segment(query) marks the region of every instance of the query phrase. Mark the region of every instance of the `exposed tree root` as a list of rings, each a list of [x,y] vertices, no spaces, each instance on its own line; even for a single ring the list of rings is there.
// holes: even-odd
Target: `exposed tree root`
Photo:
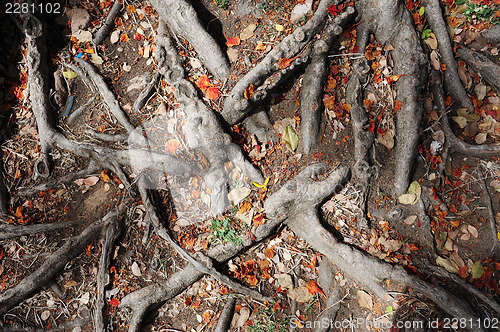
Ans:
[[[174,93],[176,98],[183,107],[187,117],[187,122],[184,128],[188,140],[188,144],[191,148],[200,150],[210,163],[210,168],[204,176],[204,180],[212,192],[210,209],[213,215],[222,214],[229,205],[227,177],[225,176],[224,163],[231,160],[234,165],[240,168],[243,174],[252,181],[262,183],[263,179],[259,171],[250,164],[243,156],[239,147],[231,143],[231,139],[222,129],[215,115],[198,97],[195,89],[191,82],[184,78],[184,70],[180,59],[170,39],[167,35],[164,24],[159,25],[157,39],[157,55],[166,59],[159,61],[165,64],[160,70],[164,76],[166,81],[175,88]]]
[[[497,24],[490,27],[489,29],[482,33],[482,36],[486,38],[489,42],[494,43],[500,43],[500,25]]]
[[[482,54],[474,51],[470,49],[463,47],[458,50],[457,52],[462,60],[464,60],[473,70],[481,75],[487,83],[491,85],[497,92],[500,96],[500,66],[497,65],[492,61]]]
[[[265,213],[269,218],[280,220],[291,228],[293,232],[307,242],[317,251],[323,254],[343,271],[361,285],[371,290],[382,299],[386,299],[388,294],[384,288],[384,281],[390,279],[413,288],[434,302],[449,314],[455,317],[465,318],[477,323],[477,317],[468,305],[438,286],[432,285],[406,273],[404,269],[398,266],[393,266],[339,241],[321,225],[317,212],[317,207],[325,198],[338,190],[347,181],[349,174],[349,168],[342,168],[334,172],[324,181],[313,181],[311,177],[324,169],[325,165],[318,164],[309,166],[265,201]],[[476,324],[472,328],[476,331],[483,330]]]
[[[425,74],[426,59],[420,44],[420,39],[415,31],[411,17],[403,2],[398,0],[388,0],[374,3],[370,1],[356,1],[356,8],[360,15],[361,22],[358,28],[358,44],[362,51],[367,44],[368,38],[372,32],[376,39],[383,45],[390,43],[395,48],[392,54],[394,62],[394,73],[406,75],[396,82],[397,97],[402,103],[401,110],[397,112],[395,159],[394,194],[398,197],[407,191],[419,136],[419,131],[422,112],[420,97],[420,90]]]
[[[474,108],[464,88],[458,75],[458,68],[454,56],[450,39],[446,25],[443,18],[440,5],[438,0],[426,0],[424,2],[426,18],[434,33],[438,42],[438,46],[441,57],[441,62],[446,65],[446,69],[444,72],[444,81],[445,87],[449,95],[461,106],[473,110]]]
[[[74,224],[73,220],[66,222],[55,223],[43,224],[26,225],[22,225],[0,224],[0,241],[17,237],[44,232],[48,232],[65,228]]]
[[[298,28],[291,34],[284,38],[280,44],[271,50],[265,58],[236,83],[227,99],[225,100],[223,114],[224,119],[231,125],[241,121],[245,115],[249,113],[253,108],[253,102],[262,100],[265,96],[266,92],[257,90],[249,101],[244,96],[246,89],[253,85],[258,88],[267,78],[272,76],[275,71],[279,70],[278,65],[278,61],[282,58],[286,58],[290,59],[298,55],[301,51],[312,39],[316,34],[322,30],[325,24],[328,13],[328,7],[335,1],[331,0],[322,0],[319,5],[313,17],[303,26]],[[290,66],[290,67],[308,60],[307,53],[304,60],[296,59]],[[281,73],[279,77],[272,80],[281,82]]]
[[[498,239],[498,232],[496,224],[496,220],[494,211],[492,203],[491,196],[488,190],[488,186],[486,184],[484,172],[481,177],[481,187],[484,192],[484,197],[486,200],[486,207],[488,211],[489,223],[493,243],[491,251],[492,256],[496,259],[500,259],[500,242]]]
[[[320,322],[320,326],[314,330],[316,332],[328,332],[331,326],[330,322],[334,321],[343,299],[340,292],[339,287],[335,287],[335,280],[333,272],[333,267],[331,263],[328,259],[323,259],[318,268],[318,283],[325,293],[327,300],[325,309],[320,313],[316,319],[316,321]],[[325,321],[329,324],[324,324]]]
[[[114,26],[114,20],[120,13],[123,9],[123,2],[119,1],[120,0],[115,0],[113,5],[109,12],[103,25],[99,29],[96,33],[93,41],[95,45],[100,45],[105,39],[109,34]]]
[[[184,0],[166,0],[162,1],[156,0],[152,0],[151,3],[160,16],[160,20],[164,21],[174,33],[186,39],[193,47],[196,51],[200,59],[211,73],[220,80],[224,80],[229,76],[230,68],[229,62],[213,38],[206,32],[197,16],[197,15],[190,3]]]
[[[231,296],[227,299],[227,301],[219,317],[219,319],[214,331],[215,332],[222,332],[229,331],[229,329],[234,312],[235,303],[236,301],[235,297]]]
[[[266,112],[263,107],[257,106],[255,111],[246,118],[243,122],[243,124],[250,134],[255,135],[259,141],[264,142],[276,141],[276,137],[272,130],[272,124]]]
[[[95,332],[102,332],[107,330],[105,323],[105,319],[103,311],[106,303],[105,298],[105,287],[110,283],[110,277],[108,271],[110,264],[113,246],[114,243],[120,235],[121,233],[122,224],[120,218],[118,220],[107,225],[104,231],[104,235],[101,241],[101,255],[99,265],[99,269],[97,277],[97,294],[94,313],[93,317],[94,329]]]
[[[447,160],[448,156],[453,153],[458,153],[478,157],[483,157],[496,156],[500,155],[500,145],[490,145],[486,144],[480,145],[474,145],[466,143],[454,134],[451,128],[447,114],[444,99],[445,98],[441,83],[440,73],[436,71],[433,71],[429,78],[433,95],[433,103],[437,108],[441,121],[441,126],[446,138],[443,150],[443,160]]]
[[[67,240],[63,246],[62,246],[49,257],[46,260],[37,270],[19,282],[16,286],[5,291],[0,297],[0,315],[5,313],[25,299],[36,290],[51,280],[55,275],[61,271],[67,263],[79,255],[89,243],[99,237],[107,226],[117,222],[120,213],[125,209],[125,204],[111,211],[101,220],[97,221],[89,226],[80,234]]]

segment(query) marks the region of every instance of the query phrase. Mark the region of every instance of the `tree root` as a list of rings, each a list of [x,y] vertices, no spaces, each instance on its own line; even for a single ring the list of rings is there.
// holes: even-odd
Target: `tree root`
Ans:
[[[58,230],[61,229],[66,228],[75,224],[72,220],[67,222],[53,223],[44,224],[24,225],[20,225],[0,224],[0,241],[22,236],[27,235]]]
[[[259,141],[264,142],[273,142],[277,140],[276,135],[274,135],[271,122],[265,110],[262,106],[257,106],[255,111],[247,117],[245,119],[243,122],[244,127],[248,130],[249,133],[255,135]]]
[[[328,332],[330,329],[330,324],[324,326],[323,322],[327,322],[329,323],[335,320],[337,313],[340,309],[340,305],[344,298],[342,297],[339,288],[334,286],[335,280],[333,272],[333,267],[331,263],[328,259],[323,259],[319,265],[318,270],[318,283],[321,288],[325,293],[327,297],[326,307],[318,316],[315,320],[320,322],[320,326],[314,330],[317,332]]]
[[[457,52],[462,60],[464,60],[473,70],[481,75],[485,81],[493,87],[500,96],[500,66],[497,65],[492,61],[482,54],[474,51],[465,47],[458,49]]]
[[[108,271],[111,259],[113,244],[120,235],[122,224],[120,219],[107,225],[104,232],[104,236],[101,240],[101,255],[99,265],[99,269],[97,277],[97,296],[95,305],[94,320],[94,332],[102,332],[107,330],[105,324],[104,312],[103,311],[106,303],[105,298],[105,287],[110,283],[110,277]]]
[[[492,25],[490,28],[482,33],[482,36],[487,39],[490,43],[500,43],[500,25]]]
[[[435,35],[438,42],[438,46],[441,57],[441,61],[446,65],[446,69],[444,72],[444,81],[446,90],[451,97],[461,106],[473,110],[474,108],[464,88],[458,75],[458,67],[453,52],[448,30],[442,16],[441,8],[438,0],[426,0],[424,3],[426,17]]]
[[[116,0],[109,12],[103,25],[99,29],[96,33],[93,39],[93,43],[96,45],[100,45],[105,39],[107,37],[114,26],[114,20],[120,13],[123,9],[123,2]]]
[[[223,53],[213,38],[206,32],[197,16],[197,15],[190,3],[184,0],[152,0],[151,3],[160,16],[160,20],[164,21],[174,33],[183,37],[191,44],[196,51],[201,61],[214,76],[221,80],[228,78],[230,71],[230,66],[227,58]]]
[[[434,70],[433,70],[429,79],[433,96],[433,102],[437,109],[441,122],[441,126],[446,139],[443,149],[443,160],[446,161],[449,155],[455,152],[471,156],[479,157],[500,156],[500,145],[490,145],[486,144],[480,145],[474,145],[466,143],[454,134],[451,128],[447,114],[444,99],[445,98],[441,83],[440,73]]]
[[[300,113],[301,115],[302,151],[306,154],[310,154],[317,143],[319,132],[321,117],[322,103],[324,80],[326,76],[328,68],[328,53],[336,37],[342,33],[342,28],[355,12],[354,7],[347,7],[345,11],[326,26],[323,38],[315,42],[311,54],[311,62],[307,66],[303,79],[301,95]]]
[[[204,180],[212,192],[210,209],[213,215],[220,215],[229,206],[227,186],[228,187],[226,172],[224,168],[224,163],[230,161],[242,170],[242,174],[254,182],[262,183],[263,179],[259,171],[244,158],[239,147],[231,142],[230,137],[222,129],[215,115],[197,96],[196,91],[192,83],[184,78],[184,69],[170,38],[166,34],[165,25],[161,23],[158,29],[157,42],[157,55],[166,59],[158,62],[164,62],[164,67],[160,69],[167,82],[175,88],[174,94],[179,103],[183,106],[187,119],[184,129],[188,142],[189,147],[200,150],[210,163],[210,168],[204,176]]]
[[[229,331],[229,329],[234,312],[234,309],[236,300],[234,296],[230,296],[227,300],[227,301],[219,317],[219,319],[214,331],[215,332],[224,332]]]
[[[326,197],[339,190],[349,177],[349,168],[342,168],[334,172],[324,181],[314,181],[310,178],[325,168],[325,165],[317,164],[305,168],[302,172],[267,199],[264,205],[266,215],[270,218],[279,220],[288,225],[293,232],[311,245],[314,249],[323,254],[343,271],[361,285],[371,290],[382,299],[386,299],[388,295],[383,286],[384,280],[390,279],[411,287],[433,301],[445,311],[455,317],[471,319],[475,323],[477,318],[468,305],[438,286],[431,285],[413,276],[408,275],[400,266],[393,266],[339,241],[321,225],[317,213],[317,207]],[[482,330],[476,323],[473,330]]]
[[[115,117],[118,121],[126,130],[128,132],[132,131],[135,127],[131,124],[125,112],[123,111],[115,97],[102,77],[97,71],[93,65],[81,58],[75,58],[75,60],[83,69],[88,75],[94,84],[97,90],[102,96],[104,101],[108,107],[110,111]]]
[[[224,108],[222,114],[225,120],[232,125],[242,120],[244,116],[252,110],[254,101],[261,101],[264,97],[265,91],[261,92],[257,90],[250,100],[245,99],[245,90],[252,85],[259,86],[278,69],[278,61],[282,58],[286,58],[290,59],[298,55],[300,52],[324,26],[328,13],[328,8],[335,0],[322,0],[312,18],[303,26],[298,28],[291,34],[284,38],[282,42],[272,50],[268,54],[265,58],[236,83],[224,103]],[[297,59],[290,65],[291,69],[296,65],[308,60],[307,52],[302,59]],[[281,73],[278,78],[273,78],[272,81],[281,81]],[[290,71],[285,69],[285,73]]]
[[[488,188],[486,184],[484,172],[481,177],[481,187],[484,192],[484,196],[486,200],[486,205],[488,212],[489,219],[489,223],[491,234],[493,241],[491,252],[492,256],[496,259],[500,259],[500,241],[498,238],[498,232],[496,224],[496,220],[490,193],[489,194]]]
[[[70,261],[79,255],[89,243],[99,237],[107,226],[117,222],[120,213],[126,208],[123,204],[117,208],[111,211],[101,220],[97,221],[89,226],[80,234],[67,240],[65,244],[56,251],[35,271],[27,277],[20,281],[16,286],[5,291],[0,297],[0,315],[5,313],[25,299],[37,289],[48,282]]]

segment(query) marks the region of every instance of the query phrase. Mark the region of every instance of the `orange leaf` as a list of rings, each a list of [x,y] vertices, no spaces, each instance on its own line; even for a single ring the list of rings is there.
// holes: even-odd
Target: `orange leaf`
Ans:
[[[208,89],[211,85],[211,84],[209,80],[208,76],[204,75],[204,76],[199,77],[197,81],[197,84],[200,89],[204,91]]]
[[[402,104],[400,100],[395,100],[394,106],[394,110],[396,111],[400,111],[401,109]]]
[[[236,46],[240,45],[241,41],[239,37],[237,36],[232,38],[228,38],[226,34],[225,36],[227,40],[226,45],[229,47]]]
[[[107,170],[103,170],[101,173],[101,178],[103,181],[104,182],[108,182],[110,179],[109,175],[107,174]]]
[[[135,13],[136,11],[136,6],[134,5],[129,5],[128,4],[127,9],[130,13]]]
[[[251,84],[246,90],[245,88],[244,95],[245,99],[249,100],[255,91],[255,88],[253,84]]]
[[[386,79],[388,84],[390,84],[399,80],[400,77],[405,76],[405,74],[400,74],[402,75],[392,75],[387,78]]]
[[[115,298],[114,298],[110,300],[109,299],[109,304],[112,306],[116,307],[121,304],[120,300],[119,300]]]
[[[137,33],[134,35],[134,39],[138,41],[139,41],[145,37],[141,34],[139,33]]]
[[[273,258],[274,256],[274,252],[273,248],[269,248],[265,250],[265,256],[268,258]]]
[[[320,288],[315,280],[310,280],[307,284],[306,289],[307,287],[308,292],[312,295],[319,293],[326,297],[324,293]]]
[[[278,61],[278,65],[280,69],[284,69],[290,66],[291,62],[297,58],[298,57],[293,57],[295,58],[282,58]]]
[[[248,276],[246,279],[249,285],[252,286],[256,286],[258,283],[258,278],[257,280],[256,276],[252,275],[253,276]]]
[[[212,86],[206,90],[207,97],[212,100],[214,100],[218,99],[220,95],[220,91],[218,87],[216,86]]]
[[[263,42],[259,42],[255,49],[257,51],[262,51],[266,49],[267,48],[265,44]]]
[[[335,96],[331,96],[322,100],[326,108],[331,109],[333,109],[335,104]]]
[[[122,34],[120,37],[120,41],[124,42],[128,42],[129,40],[129,38],[127,34]]]
[[[178,140],[176,139],[169,139],[165,144],[165,151],[176,154],[175,153],[180,144]]]

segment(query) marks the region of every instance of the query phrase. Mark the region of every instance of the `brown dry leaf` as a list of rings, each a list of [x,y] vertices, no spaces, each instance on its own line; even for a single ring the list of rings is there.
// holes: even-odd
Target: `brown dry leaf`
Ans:
[[[64,286],[66,288],[70,288],[78,285],[78,283],[74,280],[70,280],[66,282],[65,281]]]
[[[91,176],[83,180],[83,184],[87,185],[88,186],[93,186],[99,181],[99,177],[95,176]]]
[[[278,274],[277,280],[280,287],[286,289],[291,289],[294,287],[292,279],[290,275],[286,274],[280,274],[279,276]]]
[[[373,308],[373,300],[371,296],[366,292],[362,290],[359,290],[357,293],[357,297],[359,305],[363,308],[367,309],[371,311]]]
[[[498,180],[493,180],[490,182],[490,186],[494,187],[494,189],[498,192],[500,192],[500,180],[496,179]],[[497,213],[496,217],[498,222],[500,223],[500,213]]]
[[[430,59],[432,67],[436,70],[440,70],[440,63],[438,55],[436,51],[434,50],[433,50],[430,55]]]
[[[487,133],[480,133],[478,134],[477,134],[475,138],[475,142],[478,144],[482,144],[485,143],[487,137]]]
[[[235,205],[236,205],[246,198],[250,193],[251,191],[250,189],[245,187],[240,187],[242,188],[238,188],[231,190],[228,194],[228,198],[234,206]]]
[[[467,229],[470,234],[475,238],[478,238],[478,231],[474,226],[470,225],[468,225]]]
[[[486,85],[482,84],[477,84],[474,88],[474,90],[478,99],[479,100],[483,100],[485,97],[487,92],[487,88]]]
[[[246,40],[254,36],[254,32],[257,26],[255,24],[251,24],[241,31],[240,35],[240,39],[242,40]]]
[[[436,264],[446,269],[448,272],[453,273],[458,273],[458,266],[453,262],[448,259],[444,259],[444,258],[438,256],[436,259]]]
[[[111,43],[114,44],[118,42],[120,38],[120,30],[116,30],[112,32],[110,38]]]
[[[404,220],[404,222],[406,225],[410,225],[414,223],[417,219],[417,216],[416,215],[412,215],[408,217]]]
[[[377,141],[388,148],[388,149],[392,149],[393,148],[395,143],[394,138],[395,133],[394,130],[390,129],[383,134],[384,135],[378,134],[377,135]]]
[[[135,276],[139,277],[143,275],[142,274],[140,268],[137,263],[138,262],[133,262],[132,266],[131,267],[132,272]]]
[[[310,301],[313,297],[309,292],[307,288],[303,286],[302,286],[295,288],[288,291],[287,295],[293,300],[300,303],[306,303]]]
[[[428,35],[430,36],[423,41],[433,50],[436,50],[438,45],[436,36],[432,32]]]
[[[465,88],[468,89],[471,87],[472,83],[472,79],[470,75],[467,71],[464,66],[459,66],[458,68],[458,72],[460,80],[461,80],[464,85]]]

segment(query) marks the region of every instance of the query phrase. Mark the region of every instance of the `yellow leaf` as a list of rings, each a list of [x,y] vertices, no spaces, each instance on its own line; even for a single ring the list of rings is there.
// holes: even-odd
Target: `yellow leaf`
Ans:
[[[253,182],[253,185],[259,188],[266,187],[270,179],[271,178],[267,177],[264,184],[262,185],[259,184],[255,182]]]

